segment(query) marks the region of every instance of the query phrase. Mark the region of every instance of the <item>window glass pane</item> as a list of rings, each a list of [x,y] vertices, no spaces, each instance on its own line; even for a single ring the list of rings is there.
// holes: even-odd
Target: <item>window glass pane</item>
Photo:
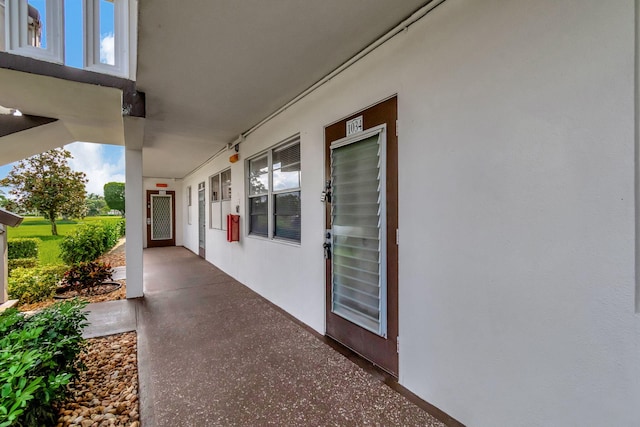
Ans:
[[[217,174],[211,177],[211,201],[214,202],[218,201],[220,198],[220,175]]]
[[[231,202],[229,201],[223,201],[221,202],[221,206],[222,214],[221,212],[222,226],[222,230],[227,230],[227,216],[232,213],[231,212]]]
[[[285,193],[274,195],[274,236],[276,237],[300,241],[301,229],[300,191],[295,192]]]
[[[114,0],[100,0],[99,5],[99,19],[100,23],[99,34],[100,39],[99,40],[100,63],[111,65],[115,65],[115,42],[114,25],[115,19]]]
[[[64,22],[65,30],[64,45],[65,47],[64,52],[65,56],[64,63],[69,66],[79,68],[83,68],[84,65],[83,60],[84,42],[83,29],[83,2],[78,0],[64,0]]]
[[[221,194],[222,196],[222,200],[230,200],[231,198],[231,171],[230,169],[221,173],[221,178],[222,190]]]
[[[47,48],[46,29],[46,0],[29,0],[28,3],[27,30],[27,45],[35,47]]]
[[[252,160],[250,162],[250,174],[249,179],[250,189],[249,194],[254,195],[267,193],[268,189],[268,161],[266,156],[261,158]]]
[[[259,235],[268,236],[268,200],[267,196],[261,196],[248,199],[250,202],[250,233]]]
[[[299,143],[283,149],[273,151],[273,191],[277,191],[289,189],[300,188],[300,182],[301,173],[300,162],[300,146]]]
[[[223,223],[222,218],[220,206],[220,202],[212,202],[210,205],[210,228],[220,229]]]

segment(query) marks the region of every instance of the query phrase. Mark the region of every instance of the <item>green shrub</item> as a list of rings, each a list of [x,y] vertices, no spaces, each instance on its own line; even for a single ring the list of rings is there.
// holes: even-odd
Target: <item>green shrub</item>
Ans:
[[[55,425],[58,418],[54,404],[64,398],[67,391],[66,386],[78,373],[77,358],[86,346],[81,331],[87,324],[87,314],[82,310],[87,304],[79,301],[71,301],[56,304],[28,318],[14,309],[9,309],[0,315],[0,387],[0,427]]]
[[[10,275],[11,271],[17,268],[32,268],[37,266],[38,262],[38,258],[20,258],[16,259],[8,259],[8,269]]]
[[[36,238],[19,238],[17,239],[12,239],[8,241],[8,248],[7,250],[9,259],[30,258],[38,258],[38,245],[40,240]]]
[[[74,232],[63,239],[60,244],[62,260],[68,264],[74,264],[84,262],[93,261],[110,249],[117,243],[120,236],[121,227],[118,223],[106,222],[99,222],[91,224],[84,224],[76,228]]]
[[[126,219],[122,219],[118,222],[119,230],[119,237],[124,237],[126,234]]]
[[[17,299],[23,304],[27,304],[42,301],[53,297],[57,286],[62,278],[67,266],[42,266],[34,268],[17,268],[12,271],[8,281],[8,293],[11,299]]]

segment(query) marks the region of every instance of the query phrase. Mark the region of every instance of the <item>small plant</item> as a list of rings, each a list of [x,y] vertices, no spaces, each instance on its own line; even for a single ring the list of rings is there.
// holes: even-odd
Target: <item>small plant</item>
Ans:
[[[21,304],[27,304],[41,301],[52,298],[55,293],[56,288],[62,277],[66,268],[65,266],[43,266],[34,268],[17,268],[12,271],[8,281],[8,293],[11,298],[19,300]]]
[[[28,318],[14,309],[7,310],[0,315],[0,391],[0,427],[55,425],[56,419],[55,403],[65,397],[67,384],[78,374],[77,356],[85,349],[85,342],[82,336],[82,330],[87,324],[87,314],[83,310],[86,303],[78,301],[69,301],[52,306]]]
[[[64,275],[63,282],[66,286],[66,288],[78,292],[92,288],[99,285],[108,280],[112,280],[113,270],[110,265],[105,263],[92,261],[77,264],[71,267]]]
[[[8,259],[33,258],[38,258],[38,247],[40,240],[36,238],[18,238],[16,239],[12,239],[7,242],[7,251]]]

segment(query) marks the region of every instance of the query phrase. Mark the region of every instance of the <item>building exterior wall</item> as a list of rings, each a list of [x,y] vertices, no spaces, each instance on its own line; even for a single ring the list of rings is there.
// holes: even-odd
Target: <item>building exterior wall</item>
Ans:
[[[198,182],[208,182],[208,176],[232,166],[232,205],[241,207],[241,242],[226,243],[224,231],[207,229],[206,259],[321,333],[324,329],[325,287],[323,251],[324,209],[319,197],[325,180],[323,127],[394,94],[398,95],[399,136],[399,205],[400,383],[427,401],[469,426],[554,426],[637,425],[640,419],[640,320],[634,309],[634,54],[634,1],[448,0],[422,20],[248,136],[240,146],[240,162],[230,165],[227,151],[175,185],[191,186],[196,207]],[[299,246],[246,236],[245,159],[299,132],[301,143],[302,181],[302,238]],[[184,246],[197,253],[197,213],[188,225],[186,201],[176,209],[184,215]]]

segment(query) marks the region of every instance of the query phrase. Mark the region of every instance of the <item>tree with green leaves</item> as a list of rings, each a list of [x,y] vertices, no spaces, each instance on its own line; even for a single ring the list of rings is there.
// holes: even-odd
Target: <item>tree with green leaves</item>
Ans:
[[[87,182],[86,175],[82,172],[73,171],[67,161],[72,158],[71,153],[64,149],[54,149],[18,162],[4,179],[0,180],[0,186],[11,186],[10,193],[17,207],[26,211],[40,211],[51,224],[52,235],[58,235],[56,221],[59,216],[75,218],[84,218],[86,211],[85,201],[86,193],[85,186]]]
[[[104,185],[104,198],[106,202],[110,209],[120,211],[123,217],[125,214],[125,183],[119,182],[109,182]]]
[[[97,216],[106,213],[107,207],[106,201],[105,201],[104,197],[93,193],[90,193],[87,197],[85,201],[86,206],[87,210],[87,216]]]

